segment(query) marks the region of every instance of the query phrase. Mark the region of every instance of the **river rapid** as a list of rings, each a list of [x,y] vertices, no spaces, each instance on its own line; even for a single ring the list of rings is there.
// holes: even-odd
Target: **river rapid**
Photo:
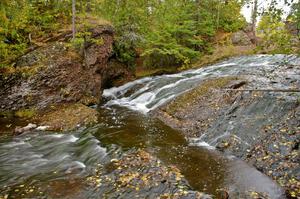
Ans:
[[[114,160],[119,158],[126,152],[142,149],[155,156],[165,165],[171,165],[176,166],[187,180],[192,189],[215,196],[219,196],[219,190],[225,190],[234,198],[242,198],[245,192],[253,191],[267,193],[271,198],[278,199],[284,198],[284,191],[274,182],[270,178],[233,156],[223,155],[214,148],[213,144],[203,140],[198,140],[200,144],[195,144],[185,139],[184,135],[179,131],[171,128],[158,119],[151,117],[149,113],[177,96],[194,88],[202,82],[210,78],[231,76],[248,76],[254,78],[263,85],[266,80],[263,76],[283,64],[300,65],[300,59],[294,56],[274,55],[256,55],[235,58],[204,68],[185,71],[177,74],[148,77],[131,82],[119,87],[104,90],[103,95],[105,102],[97,108],[100,114],[99,121],[96,125],[70,132],[47,132],[35,130],[16,137],[6,137],[0,139],[0,190],[3,198],[23,198],[22,187],[27,187],[27,192],[32,194],[30,198],[98,198],[98,193],[104,190],[91,189],[83,183],[87,177],[94,175],[98,167],[104,168]],[[288,89],[288,85],[277,83],[272,88]]]

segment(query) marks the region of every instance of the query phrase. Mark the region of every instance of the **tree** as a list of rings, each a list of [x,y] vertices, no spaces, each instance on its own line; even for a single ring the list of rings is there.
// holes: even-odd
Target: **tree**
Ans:
[[[300,40],[300,2],[296,3],[295,3],[290,7],[292,8],[287,21],[293,24],[291,25],[296,27],[294,28],[296,29],[299,40]]]
[[[72,24],[72,38],[83,39],[84,35],[76,34],[76,25],[85,21],[81,18],[87,13],[91,16],[99,18],[99,22],[104,21],[110,21],[114,27],[116,34],[114,46],[114,55],[121,61],[132,66],[138,53],[146,59],[156,63],[153,65],[178,66],[190,63],[200,55],[211,52],[215,34],[219,31],[232,32],[239,30],[244,26],[244,20],[240,13],[241,5],[241,0],[130,0],[71,0],[0,0],[0,62],[3,60],[11,60],[25,52],[28,47],[33,43],[38,39],[52,35],[62,28],[65,28]],[[163,64],[156,62],[154,58],[161,57]]]
[[[76,35],[76,22],[75,24],[76,20],[76,0],[72,0],[72,36],[73,40],[75,39]]]
[[[252,31],[254,35],[254,40],[255,44],[257,43],[256,38],[256,26],[257,22],[258,10],[258,0],[254,0],[253,4],[252,19],[251,23],[252,29]]]
[[[258,25],[258,30],[259,36],[264,39],[260,45],[263,49],[277,54],[279,53],[288,54],[292,53],[292,49],[291,36],[287,30],[286,31],[285,24],[280,20],[282,19],[271,13],[265,13],[262,17]]]

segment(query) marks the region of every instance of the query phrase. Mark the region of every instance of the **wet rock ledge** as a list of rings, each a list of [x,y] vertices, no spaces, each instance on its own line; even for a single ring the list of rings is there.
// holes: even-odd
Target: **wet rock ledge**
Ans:
[[[300,133],[300,97],[298,93],[263,92],[254,91],[242,92],[232,90],[230,91],[224,89],[244,89],[272,87],[271,83],[276,83],[294,88],[300,88],[300,79],[297,78],[300,71],[299,66],[282,66],[272,72],[269,76],[265,76],[262,80],[256,76],[252,77],[247,76],[233,77],[222,77],[214,79],[210,79],[203,82],[196,88],[178,97],[174,100],[155,111],[152,114],[159,118],[167,124],[182,131],[191,144],[200,146],[203,141],[228,155],[233,155],[244,160],[255,167],[260,171],[269,176],[285,189],[288,198],[300,198],[300,157],[299,153]]]

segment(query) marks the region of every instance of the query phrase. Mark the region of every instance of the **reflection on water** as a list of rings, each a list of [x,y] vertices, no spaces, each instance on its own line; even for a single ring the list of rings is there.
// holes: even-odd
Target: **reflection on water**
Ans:
[[[180,169],[189,182],[192,187],[198,190],[213,194],[216,194],[217,189],[223,188],[224,172],[226,169],[226,160],[216,153],[203,148],[189,146],[183,135],[179,132],[165,125],[161,121],[146,116],[137,112],[134,112],[124,108],[115,107],[110,110],[101,110],[102,118],[106,125],[96,131],[95,136],[100,138],[103,145],[113,143],[118,145],[125,149],[129,149],[133,147],[145,149],[159,157],[163,162],[170,165],[174,165]]]

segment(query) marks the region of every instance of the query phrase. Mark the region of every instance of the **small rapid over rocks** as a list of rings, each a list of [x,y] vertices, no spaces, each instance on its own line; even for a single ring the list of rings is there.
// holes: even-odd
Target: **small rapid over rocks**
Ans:
[[[107,106],[116,105],[123,106],[145,113],[151,111],[170,100],[183,93],[196,87],[201,82],[207,79],[212,78],[228,76],[249,76],[249,78],[253,78],[262,88],[270,83],[266,77],[271,72],[281,65],[287,63],[293,65],[300,65],[300,59],[295,56],[277,55],[269,56],[271,55],[257,55],[255,56],[244,56],[227,60],[218,64],[213,65],[209,67],[186,71],[177,74],[143,78],[126,84],[122,86],[104,90],[103,96],[107,98],[112,98],[106,104]],[[288,88],[288,85],[279,82],[272,85],[272,89],[281,88]],[[300,74],[293,74],[287,74],[295,77],[292,79],[299,78]],[[285,79],[289,79],[288,75]]]
[[[217,143],[223,143],[219,137],[225,135],[220,125],[207,131],[198,129],[194,137],[186,135],[184,131],[190,128],[172,128],[156,117],[155,112],[163,109],[171,101],[214,78],[243,77],[247,82],[248,87],[254,89],[266,88],[271,89],[290,89],[292,84],[298,85],[300,78],[299,68],[300,59],[295,56],[273,55],[254,55],[234,58],[205,68],[186,71],[176,74],[143,78],[126,84],[122,86],[104,90],[103,96],[107,99],[98,109],[100,116],[96,125],[62,133],[51,132],[34,130],[15,137],[6,137],[0,138],[0,198],[68,198],[72,199],[91,198],[200,198],[204,199],[213,198],[252,198],[256,197],[278,199],[285,198],[284,189],[262,172],[242,161],[239,156],[234,153],[221,153]],[[231,134],[238,120],[224,118],[228,125],[228,134]],[[199,112],[195,115],[184,114],[186,119],[211,114],[198,107]],[[190,107],[195,108],[191,102],[180,104],[186,108]],[[299,96],[295,94],[288,94],[283,97],[294,99]],[[192,122],[186,126],[194,127]]]

